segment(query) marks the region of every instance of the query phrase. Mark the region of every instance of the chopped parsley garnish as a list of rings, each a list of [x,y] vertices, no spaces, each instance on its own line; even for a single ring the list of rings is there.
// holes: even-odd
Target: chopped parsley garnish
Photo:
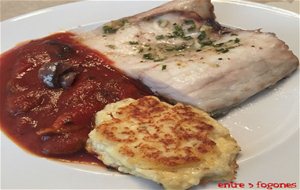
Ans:
[[[165,38],[165,36],[163,35],[158,35],[154,38],[156,38],[156,40],[161,40]]]
[[[174,27],[173,30],[172,34],[169,34],[164,37],[171,38],[182,38],[184,40],[191,40],[193,39],[192,36],[186,36],[184,31],[182,27],[183,26],[181,26],[176,23],[174,23],[173,26]],[[193,22],[195,21],[190,20]]]
[[[240,39],[239,38],[235,38],[234,42],[237,43],[241,42],[240,41]]]
[[[132,45],[137,45],[140,44],[136,41],[129,41],[129,44]]]
[[[167,66],[168,65],[162,65],[162,70],[166,70]]]
[[[182,45],[178,45],[166,47],[166,49],[164,50],[169,51],[180,51],[185,49],[186,48],[187,48],[186,44],[180,44]]]
[[[224,43],[217,43],[219,44],[214,44],[214,47],[220,47],[224,45]]]
[[[194,39],[190,36],[184,36],[183,39],[185,40],[189,40]]]
[[[193,20],[184,20],[184,23],[188,25],[190,25],[195,24]]]
[[[145,50],[143,48],[139,48],[139,51],[137,52],[141,53]]]
[[[230,50],[227,48],[220,48],[215,50],[218,52],[225,53],[226,53]]]
[[[173,27],[172,32],[165,34],[157,34],[155,37],[156,40],[175,38],[176,41],[173,42],[173,40],[168,43],[160,44],[152,46],[145,44],[141,46],[138,46],[138,52],[142,54],[143,59],[157,61],[161,61],[167,58],[165,53],[170,52],[170,55],[179,56],[184,55],[185,50],[193,50],[197,52],[202,51],[209,50],[217,52],[218,54],[225,53],[236,47],[240,46],[240,39],[232,37],[232,38],[225,42],[221,42],[217,43],[214,37],[211,38],[210,33],[213,27],[205,25],[200,28],[197,37],[194,37],[186,33],[189,29],[196,29],[196,25],[194,20],[184,20],[183,23],[177,24],[179,23],[174,23],[169,27]],[[128,42],[132,45],[136,45],[140,43],[133,41]],[[166,65],[162,65],[162,70],[166,70]],[[158,20],[158,24],[162,24],[163,21]],[[181,43],[173,43],[179,41],[177,40],[181,39]],[[224,60],[221,57],[217,60]]]
[[[176,37],[184,37],[185,35],[183,30],[182,27],[175,23],[174,26],[173,35]]]
[[[110,44],[106,46],[110,48],[112,49],[115,49],[117,47],[114,45]]]
[[[125,24],[125,23],[129,22],[125,19],[120,19],[122,20],[116,20],[111,22],[107,24],[102,27],[104,33],[107,34],[111,34],[116,33],[118,29],[124,26]]]
[[[153,60],[154,60],[154,58],[153,54],[149,53],[145,54],[143,56],[144,59]]]
[[[212,45],[213,43],[214,42],[209,39],[204,39],[206,40],[202,40],[201,43],[200,41],[201,47],[208,46]]]
[[[200,31],[200,33],[197,38],[198,38],[199,41],[201,41],[205,39],[206,37],[206,32],[204,31]]]
[[[164,60],[164,58],[161,58],[151,53],[146,53],[148,54],[143,54],[143,58],[148,60],[152,60],[156,62]]]
[[[158,58],[154,59],[154,62],[159,62],[165,60],[165,58]]]
[[[190,33],[191,32],[194,31],[196,28],[195,22],[192,20],[184,20],[184,24],[189,25],[191,26],[187,29]]]
[[[105,34],[109,34],[116,33],[116,32],[118,29],[112,27],[107,25],[103,26],[103,31]]]
[[[165,50],[168,51],[174,51],[175,50],[174,46],[169,46],[168,48],[167,46]]]
[[[170,33],[169,33],[165,36],[168,38],[175,38],[176,36]]]
[[[185,36],[185,35],[184,31],[182,27],[176,23],[174,23],[173,26],[174,26],[173,31],[172,33],[168,33],[167,35],[158,35],[154,38],[157,40],[161,40],[167,38],[181,38],[185,40],[189,40],[194,39],[190,36]]]
[[[229,50],[239,46],[240,39],[239,38],[235,38],[234,40],[232,39],[222,43],[212,45],[217,49],[214,49],[218,52],[223,53],[227,53]]]

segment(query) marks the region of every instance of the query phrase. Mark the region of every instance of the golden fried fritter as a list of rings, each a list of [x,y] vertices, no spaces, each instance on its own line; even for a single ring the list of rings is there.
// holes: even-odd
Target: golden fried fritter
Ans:
[[[203,111],[182,104],[170,105],[161,101],[157,98],[152,96],[147,96],[137,100],[128,99],[107,105],[104,109],[96,114],[96,127],[89,135],[87,146],[87,150],[98,155],[98,157],[105,164],[116,168],[120,171],[149,179],[161,184],[167,189],[185,189],[198,184],[202,181],[223,180],[233,180],[237,166],[236,161],[236,157],[240,149],[236,142],[230,135],[228,131]]]

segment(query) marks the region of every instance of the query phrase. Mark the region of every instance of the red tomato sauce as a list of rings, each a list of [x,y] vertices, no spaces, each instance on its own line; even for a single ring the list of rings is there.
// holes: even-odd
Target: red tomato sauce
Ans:
[[[127,98],[139,98],[153,93],[139,81],[131,79],[126,76],[112,66],[112,62],[100,53],[90,49],[73,39],[73,34],[69,33],[58,33],[53,35],[26,43],[4,53],[0,56],[0,103],[1,107],[0,114],[1,130],[20,146],[30,152],[43,157],[57,158],[71,161],[90,162],[97,162],[93,156],[87,153],[84,148],[89,133],[92,129],[94,121],[94,116],[96,112],[104,108],[105,105]],[[48,88],[38,76],[39,69],[45,64],[58,61],[69,64],[77,74],[74,81],[70,87],[66,88]]]

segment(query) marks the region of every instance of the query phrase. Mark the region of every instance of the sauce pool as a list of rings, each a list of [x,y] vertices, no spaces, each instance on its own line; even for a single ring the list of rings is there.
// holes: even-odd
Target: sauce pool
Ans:
[[[97,111],[101,110],[108,104],[127,98],[140,98],[146,95],[153,95],[153,93],[139,81],[131,79],[126,76],[111,65],[114,63],[98,52],[94,51],[76,41],[72,33],[58,33],[53,35],[26,43],[4,53],[0,56],[0,122],[1,130],[11,138],[17,144],[33,154],[45,157],[54,158],[70,161],[74,161],[92,163],[100,163],[95,157],[85,151],[85,143],[88,137],[88,133],[92,130],[94,122],[94,116]],[[39,77],[39,71],[44,64],[59,63],[71,66],[72,72],[77,74],[71,85],[66,88],[59,87],[53,88],[47,86]]]

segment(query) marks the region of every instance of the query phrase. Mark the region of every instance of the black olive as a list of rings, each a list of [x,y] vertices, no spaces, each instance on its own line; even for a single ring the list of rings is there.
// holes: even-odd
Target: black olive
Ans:
[[[59,62],[54,62],[52,63],[47,63],[43,65],[42,66],[39,70],[38,72],[38,76],[43,82],[47,86],[51,88],[55,88],[58,87],[58,82],[57,69]]]
[[[65,58],[69,56],[67,55],[71,55],[70,54],[75,52],[73,48],[70,45],[66,44],[63,43],[55,40],[50,40],[45,42],[47,43],[45,44],[48,44],[57,48],[58,48],[57,56],[60,58]]]
[[[65,74],[60,77],[60,84],[62,88],[66,88],[70,87],[73,83],[77,74],[76,72],[69,72]]]
[[[61,88],[59,87],[65,88],[70,87],[74,81],[75,78],[77,74],[76,72],[72,71],[72,67],[71,65],[61,61],[57,61],[59,62],[52,62],[44,64],[44,65],[39,69],[38,76],[43,82],[47,87],[52,88]]]

